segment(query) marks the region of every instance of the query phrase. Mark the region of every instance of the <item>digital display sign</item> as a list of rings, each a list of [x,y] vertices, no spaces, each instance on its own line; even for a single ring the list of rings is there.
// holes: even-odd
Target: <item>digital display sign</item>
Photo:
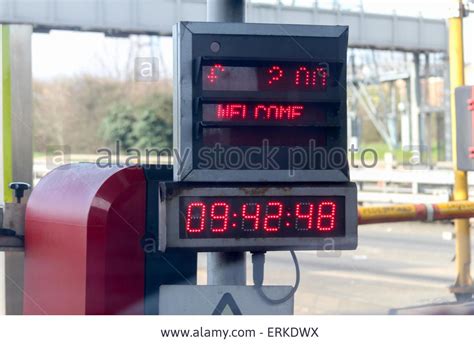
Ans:
[[[325,237],[343,236],[345,229],[345,204],[344,197],[338,196],[329,197],[307,196],[288,197],[282,196],[278,197],[180,197],[180,238],[261,238],[272,237],[276,238],[295,237]]]
[[[176,106],[174,110],[175,125],[174,144],[182,160],[175,170],[175,179],[193,182],[216,181],[246,182],[271,180],[277,182],[301,181],[310,182],[349,182],[349,170],[347,159],[346,63],[347,59],[348,28],[344,26],[320,26],[238,23],[209,23],[181,22],[174,28],[175,48],[178,57],[174,78]],[[270,167],[265,156],[254,155],[255,147],[273,155]],[[337,161],[329,160],[320,163],[320,157],[312,161],[320,152],[328,159],[336,153]],[[305,162],[296,164],[294,147],[298,147],[298,153]],[[238,157],[252,160],[239,161]]]
[[[191,249],[201,251],[226,251],[317,250],[351,250],[357,247],[357,186],[353,183],[314,184],[291,183],[193,183],[183,182],[161,182],[159,190],[159,249],[163,251],[170,249]]]
[[[173,27],[174,51],[177,59],[174,66],[173,143],[178,160],[173,166],[174,182],[159,182],[158,199],[159,229],[158,250],[186,249],[203,252],[297,250],[354,250],[357,246],[357,186],[350,182],[347,155],[347,91],[346,70],[348,39],[348,26],[199,22],[181,22]]]
[[[274,63],[264,62],[257,66],[236,66],[220,62],[209,65],[202,66],[202,90],[221,91],[299,91],[326,91],[328,84],[328,80],[330,73],[328,65],[319,63]]]
[[[299,127],[262,127],[257,130],[253,127],[211,127],[202,129],[202,144],[211,147],[218,145],[232,147],[236,146],[243,147],[261,147],[263,141],[270,147],[290,147],[294,146],[305,147],[312,141],[316,147],[322,147],[326,145],[330,133],[327,129],[321,128]]]
[[[322,104],[311,103],[307,104],[303,103],[279,103],[257,102],[240,102],[224,103],[209,103],[203,104],[203,121],[215,122],[240,123],[244,123],[250,125],[268,125],[272,124],[276,125],[307,124],[316,124],[326,122],[329,109]]]

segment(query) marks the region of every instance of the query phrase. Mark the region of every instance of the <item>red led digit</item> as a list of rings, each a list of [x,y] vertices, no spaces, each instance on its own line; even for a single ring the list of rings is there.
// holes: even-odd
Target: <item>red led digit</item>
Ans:
[[[281,219],[283,212],[283,205],[281,202],[273,201],[267,204],[263,223],[263,227],[264,231],[269,232],[277,232],[280,228],[281,223]],[[275,213],[268,214],[271,209],[276,212]]]
[[[244,119],[246,118],[247,108],[245,104],[230,104],[230,108],[229,117],[231,119],[239,118],[237,119]]]
[[[241,110],[241,105],[239,104],[230,104],[229,107],[230,108],[229,117],[231,119],[238,118],[239,114],[240,115]]]
[[[220,64],[213,64],[215,65],[210,68],[210,72],[207,76],[208,81],[211,83],[217,82],[218,74],[217,72],[223,72],[225,71],[224,67]]]
[[[316,226],[318,230],[323,231],[331,231],[335,228],[336,205],[333,201],[324,201],[319,204],[318,209],[317,218],[317,222]]]
[[[217,104],[217,109],[216,111],[217,115],[217,119],[224,119],[228,118],[228,115],[229,105]]]
[[[261,105],[256,105],[254,109],[254,119],[259,119],[259,114],[261,110],[265,113],[266,112],[266,108],[265,105],[263,105],[259,104]]]
[[[283,77],[283,70],[278,66],[272,66],[272,67],[268,69],[268,72],[271,77],[268,81],[268,85],[272,85],[275,82],[279,80]]]
[[[298,86],[314,87],[319,86],[322,88],[326,88],[327,84],[328,72],[324,67],[317,67],[312,71],[308,70],[308,68],[304,66],[300,66],[296,71],[295,78],[295,85]]]
[[[316,83],[316,74],[320,82],[320,84],[322,88],[326,88],[327,84],[328,73],[326,69],[322,67],[318,67],[316,70],[314,76],[313,74],[313,78],[315,81]]]
[[[279,113],[280,119],[286,119],[290,120],[293,119],[293,106],[289,105],[280,105],[279,108]]]
[[[308,70],[305,66],[301,66],[297,69],[295,79],[295,85],[302,85],[309,86],[310,82],[310,74]],[[304,76],[302,79],[301,75],[304,74]]]
[[[294,119],[299,118],[302,114],[304,107],[301,105],[294,105],[292,106],[291,107],[291,115],[289,119]]]
[[[314,205],[311,203],[297,203],[295,211],[296,218],[295,227],[298,230],[310,230],[312,227],[313,223],[313,219]]]
[[[247,105],[245,104],[217,104],[216,111],[217,120],[218,119],[228,119],[232,120],[237,119],[246,119],[247,115]]]
[[[258,230],[259,226],[260,216],[260,205],[256,203],[244,203],[242,206],[242,229],[246,231],[254,231]],[[253,223],[251,228],[247,228],[248,224],[245,223],[249,222]],[[248,211],[250,210],[251,212]]]
[[[186,220],[186,231],[190,233],[200,233],[204,230],[205,226],[205,219],[206,207],[204,203],[198,202],[194,202],[189,204],[187,209]],[[198,215],[194,215],[195,212],[198,212]]]
[[[276,105],[269,105],[266,109],[267,113],[266,114],[266,119],[272,119],[279,120],[280,118],[280,108]]]
[[[242,104],[242,117],[244,120],[247,116],[247,106],[246,104]]]
[[[226,231],[228,227],[229,217],[229,205],[224,202],[216,202],[211,205],[210,217],[211,215],[211,231],[217,233],[221,233]],[[221,225],[216,227],[215,225]]]
[[[215,106],[213,120],[231,120],[235,121],[244,120],[262,120],[279,121],[286,120],[291,121],[303,117],[304,109],[304,105],[278,104],[252,104],[241,103],[237,104],[214,104]]]

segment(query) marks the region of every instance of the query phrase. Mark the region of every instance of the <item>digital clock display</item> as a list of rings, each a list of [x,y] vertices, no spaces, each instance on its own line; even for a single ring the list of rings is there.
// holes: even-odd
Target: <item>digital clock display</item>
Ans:
[[[180,225],[180,238],[184,239],[203,238],[251,238],[328,237],[345,236],[345,196],[286,196],[264,197],[236,197],[180,197],[179,207]]]
[[[329,83],[329,70],[328,66],[317,63],[266,63],[261,65],[249,66],[236,66],[229,63],[223,63],[217,62],[210,65],[204,65],[202,68],[202,89],[206,91],[315,91],[325,91]]]

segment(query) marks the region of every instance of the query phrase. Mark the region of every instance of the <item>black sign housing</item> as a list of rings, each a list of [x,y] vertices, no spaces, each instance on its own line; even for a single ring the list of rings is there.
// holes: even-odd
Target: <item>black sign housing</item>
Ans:
[[[179,154],[179,163],[175,167],[174,179],[178,181],[278,182],[294,181],[313,182],[349,182],[347,159],[346,61],[348,30],[347,26],[321,26],[237,23],[181,22],[174,27],[176,65],[175,69],[174,146]]]

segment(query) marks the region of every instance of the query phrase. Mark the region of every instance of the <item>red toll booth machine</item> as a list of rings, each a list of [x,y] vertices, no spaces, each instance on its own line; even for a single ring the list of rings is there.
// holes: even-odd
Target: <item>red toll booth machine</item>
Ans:
[[[27,204],[25,231],[25,265],[24,314],[158,314],[159,286],[163,284],[195,283],[197,256],[195,252],[172,251],[165,253],[158,252],[158,182],[172,179],[172,169],[129,167],[116,167],[100,168],[95,164],[80,163],[62,166],[46,175],[33,190]]]

